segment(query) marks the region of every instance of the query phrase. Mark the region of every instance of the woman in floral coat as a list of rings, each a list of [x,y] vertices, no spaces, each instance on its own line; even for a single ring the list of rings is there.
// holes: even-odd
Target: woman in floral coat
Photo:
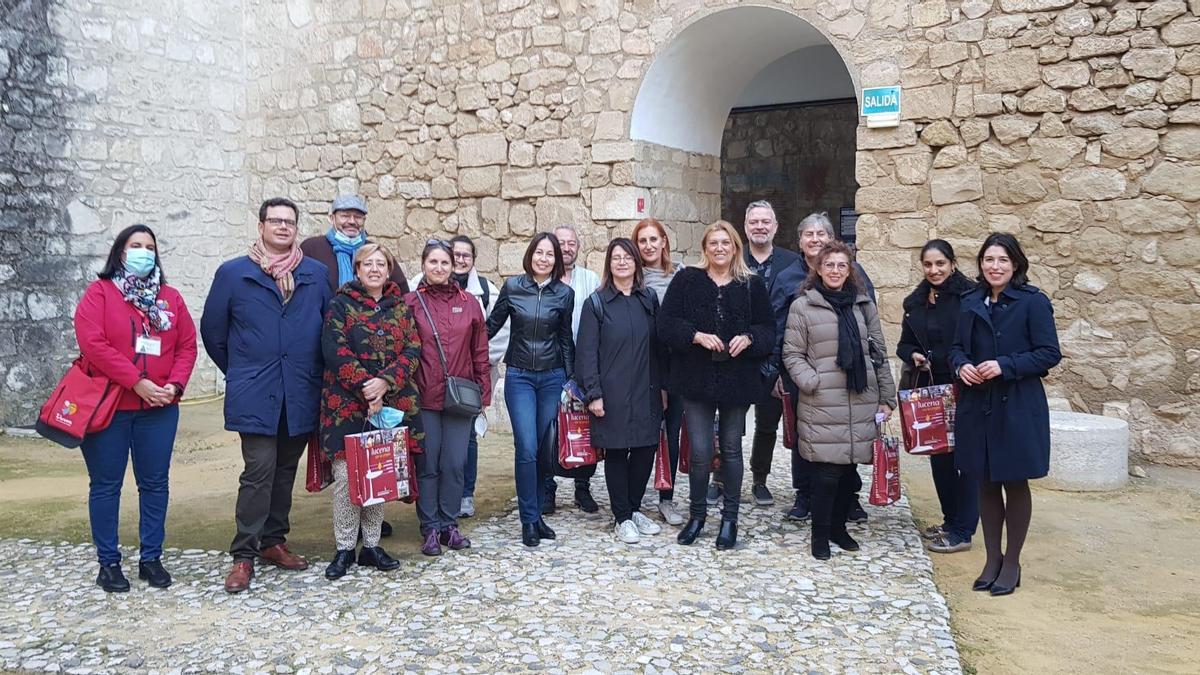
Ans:
[[[394,570],[400,564],[379,546],[384,505],[358,507],[351,504],[344,450],[344,436],[363,432],[367,417],[387,407],[401,412],[414,435],[418,409],[414,374],[420,361],[420,343],[411,308],[403,302],[401,288],[388,278],[396,263],[390,253],[379,244],[369,243],[360,248],[353,259],[356,278],[341,287],[331,302],[322,333],[322,348],[325,364],[320,417],[321,445],[332,460],[334,475],[333,491],[334,529],[337,551],[325,574],[330,580],[343,576],[352,562],[382,570]],[[356,538],[361,528],[363,547],[356,557]]]

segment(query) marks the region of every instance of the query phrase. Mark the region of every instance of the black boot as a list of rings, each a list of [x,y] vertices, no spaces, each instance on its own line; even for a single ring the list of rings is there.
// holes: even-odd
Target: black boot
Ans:
[[[534,524],[539,539],[547,539],[551,540],[556,539],[556,532],[546,524],[543,518],[539,518]]]
[[[718,550],[727,550],[732,549],[736,546],[737,532],[737,521],[722,519],[715,545]]]
[[[831,556],[829,545],[840,471],[826,464],[814,463],[814,472],[810,505],[809,503],[812,524],[811,533],[811,550],[813,557],[819,560],[829,560]]]
[[[525,546],[530,547],[535,547],[539,545],[540,541],[536,523],[522,523],[522,541]]]
[[[96,583],[106,592],[110,593],[117,592],[128,592],[130,589],[130,585],[123,572],[119,563],[114,563],[106,565],[101,565],[99,571]]]
[[[541,506],[541,510],[542,515],[551,515],[555,513],[556,509],[555,500],[556,502],[556,488],[547,488],[545,491],[545,497],[542,502]]]
[[[859,551],[860,547],[856,540],[848,533],[846,526],[849,514],[852,513],[852,507],[857,506],[857,500],[855,494],[849,491],[844,481],[839,484],[838,492],[834,499],[834,504],[831,516],[829,535],[829,540],[836,544],[844,551]]]
[[[139,562],[139,578],[148,581],[150,586],[158,588],[168,588],[172,583],[172,578],[162,565],[160,559],[156,559]]]
[[[381,537],[385,538],[393,536],[393,527],[388,521],[384,520],[381,525]],[[361,537],[361,530],[360,535]]]
[[[580,509],[586,513],[595,513],[599,511],[599,506],[593,497],[590,491],[590,487],[588,483],[584,482],[582,483],[576,483],[574,498],[574,502]]]
[[[677,542],[683,545],[689,545],[694,543],[704,526],[705,520],[692,517],[687,522],[677,536]]]
[[[364,547],[359,554],[357,564],[361,566],[373,567],[380,571],[390,571],[400,567],[400,563],[388,554],[379,546],[373,547]]]
[[[327,579],[332,580],[343,577],[347,572],[350,565],[354,563],[356,559],[356,553],[354,549],[348,550],[338,550],[335,554],[334,558],[326,569],[324,574]]]

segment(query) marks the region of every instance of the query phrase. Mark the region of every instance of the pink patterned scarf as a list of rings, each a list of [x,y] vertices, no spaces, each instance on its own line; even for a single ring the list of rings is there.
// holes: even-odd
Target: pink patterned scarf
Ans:
[[[291,300],[295,286],[292,274],[303,258],[303,253],[299,247],[298,243],[294,242],[290,251],[283,254],[272,254],[268,253],[261,237],[252,243],[248,254],[251,260],[260,267],[263,271],[274,279],[283,297],[284,304]]]

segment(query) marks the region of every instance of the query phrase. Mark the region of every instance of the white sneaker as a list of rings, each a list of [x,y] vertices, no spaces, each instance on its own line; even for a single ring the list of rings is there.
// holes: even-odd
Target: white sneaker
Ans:
[[[639,530],[632,520],[627,520],[617,525],[615,529],[615,535],[621,541],[628,544],[635,544],[640,542]]]
[[[655,535],[661,532],[661,526],[655,523],[642,513],[635,511],[632,515],[632,520],[638,532],[642,535]]]
[[[658,505],[658,511],[665,522],[670,525],[677,526],[684,524],[684,519],[682,515],[675,510],[673,502],[667,501],[661,501]]]
[[[459,517],[471,517],[475,515],[475,506],[473,497],[463,497],[461,501]]]

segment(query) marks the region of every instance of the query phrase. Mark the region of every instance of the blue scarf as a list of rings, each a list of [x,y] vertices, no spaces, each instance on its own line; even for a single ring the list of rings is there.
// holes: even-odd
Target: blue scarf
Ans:
[[[338,285],[341,286],[354,278],[353,261],[354,254],[366,241],[366,232],[361,230],[357,238],[351,239],[340,233],[335,228],[331,227],[326,236],[337,258],[338,270]]]

